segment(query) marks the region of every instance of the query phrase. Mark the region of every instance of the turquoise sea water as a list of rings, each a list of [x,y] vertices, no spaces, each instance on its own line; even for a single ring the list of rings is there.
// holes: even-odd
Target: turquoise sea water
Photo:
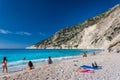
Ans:
[[[34,50],[26,49],[0,49],[0,58],[1,62],[4,56],[7,57],[7,62],[8,70],[9,72],[21,70],[25,68],[26,66],[27,68],[27,64],[30,59],[32,61],[34,65],[36,65],[40,64],[45,63],[47,62],[47,58],[50,56],[52,57],[53,61],[59,61],[64,59],[73,58],[77,57],[79,55],[84,54],[82,53],[87,51],[88,53],[92,53],[96,51],[101,51],[99,50],[80,50],[76,49],[70,50],[65,49],[59,50],[60,49],[54,50],[56,49],[51,49],[45,50],[47,49],[37,50],[32,49]],[[0,67],[0,74],[2,69],[2,64]],[[23,60],[23,59],[25,56],[26,60]]]

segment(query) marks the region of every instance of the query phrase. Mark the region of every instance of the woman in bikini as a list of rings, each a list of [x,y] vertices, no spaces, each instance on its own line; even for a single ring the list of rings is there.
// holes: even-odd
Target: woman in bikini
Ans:
[[[8,72],[7,67],[7,59],[8,58],[4,57],[2,63],[2,71],[3,73],[6,69],[6,72]]]

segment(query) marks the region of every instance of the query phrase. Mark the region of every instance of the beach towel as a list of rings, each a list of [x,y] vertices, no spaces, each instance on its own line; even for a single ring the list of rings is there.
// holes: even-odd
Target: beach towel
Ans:
[[[93,70],[83,69],[77,69],[76,72],[88,73],[94,73],[94,71]]]
[[[96,68],[93,67],[88,65],[84,65],[82,66],[79,67],[81,68],[89,69],[96,70],[102,69],[101,66],[99,66]]]

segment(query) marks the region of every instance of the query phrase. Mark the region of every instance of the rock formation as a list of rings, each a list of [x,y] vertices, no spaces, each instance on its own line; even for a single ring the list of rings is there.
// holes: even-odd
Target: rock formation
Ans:
[[[54,35],[49,38],[39,42],[31,46],[27,47],[27,49],[97,49],[114,48],[120,48],[120,4],[117,5],[109,10],[99,15],[92,18],[90,18],[82,23],[72,26],[62,29],[54,34]]]

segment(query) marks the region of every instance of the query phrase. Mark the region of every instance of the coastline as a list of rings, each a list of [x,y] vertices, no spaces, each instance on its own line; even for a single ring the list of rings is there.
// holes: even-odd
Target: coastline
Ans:
[[[35,66],[45,63],[47,63],[48,56],[51,56],[53,61],[55,62],[59,62],[59,61],[67,59],[71,59],[79,57],[79,55],[80,55],[84,54],[82,53],[86,51],[89,53],[87,54],[90,54],[96,51],[100,51],[95,49],[93,50],[53,50],[55,49],[51,50],[23,50],[25,49],[21,50],[15,50],[17,49],[13,50],[8,50],[4,49],[6,50],[0,50],[1,51],[1,55],[4,57],[5,55],[8,59],[7,66],[8,66],[8,70],[9,72],[13,72],[18,70],[22,70],[28,66],[29,59],[30,60],[31,60]],[[2,66],[0,66],[0,76],[2,72]],[[11,54],[3,54],[5,53],[13,53]],[[23,61],[23,57],[26,57],[25,61],[24,59]],[[18,55],[17,59],[16,56],[16,55]],[[30,55],[27,55],[28,54]]]
[[[120,58],[119,59],[120,53],[112,52],[110,53],[105,51],[100,53],[94,56],[88,55],[88,57],[84,58],[81,57],[81,56],[77,58],[71,59],[62,60],[58,62],[53,63],[55,64],[47,65],[44,64],[40,65],[34,67],[36,68],[30,71],[22,70],[24,71],[19,71],[11,73],[7,73],[3,74],[0,76],[0,80],[6,80],[4,79],[8,80],[6,79],[13,80],[77,80],[81,79],[85,80],[89,79],[90,80],[115,80],[120,79],[120,74],[119,70],[120,70],[119,66],[120,66],[119,62]],[[93,73],[84,73],[76,72],[76,71],[80,66],[85,65],[91,65],[92,61],[93,62],[96,61],[98,65],[102,66],[102,69],[100,70],[95,70],[95,72]]]

